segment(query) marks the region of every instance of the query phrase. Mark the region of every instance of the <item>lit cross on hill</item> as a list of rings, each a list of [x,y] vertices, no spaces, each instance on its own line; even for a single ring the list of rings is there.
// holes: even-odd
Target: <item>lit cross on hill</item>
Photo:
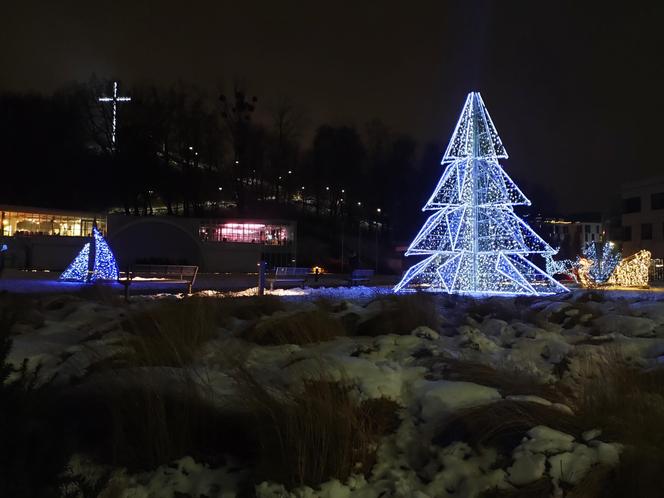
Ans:
[[[111,134],[112,147],[115,148],[116,140],[117,114],[117,102],[126,102],[131,101],[131,97],[122,97],[118,96],[118,83],[116,80],[113,84],[113,97],[100,97],[98,102],[112,102],[112,136]]]

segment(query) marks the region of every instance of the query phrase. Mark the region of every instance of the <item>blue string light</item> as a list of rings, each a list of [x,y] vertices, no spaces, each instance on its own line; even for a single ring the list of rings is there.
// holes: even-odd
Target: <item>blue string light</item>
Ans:
[[[585,258],[591,261],[588,272],[594,283],[599,285],[606,283],[622,259],[622,255],[612,242],[605,242],[602,247],[598,242],[589,242],[586,246],[583,252]]]
[[[113,253],[102,235],[95,225],[93,228],[93,235],[95,243],[95,253],[93,271],[90,280],[92,281],[107,280],[118,280],[118,267]]]
[[[86,243],[76,257],[59,277],[60,280],[76,281],[81,282],[86,282],[88,278],[89,259],[90,249],[90,243]]]
[[[531,204],[499,164],[498,159],[507,159],[507,153],[479,93],[473,92],[468,95],[457,125],[441,162],[446,168],[432,195],[422,210],[434,211],[407,250],[406,255],[427,255],[427,258],[411,267],[394,289],[396,293],[408,285],[416,285],[441,292],[486,295],[545,295],[568,291],[525,257],[531,254],[552,255],[556,252],[514,213],[513,206]]]
[[[93,226],[94,256],[92,272],[90,272],[90,247],[91,243],[86,243],[76,257],[63,273],[58,277],[62,280],[77,281],[81,282],[108,280],[117,280],[119,275],[116,261],[113,253],[99,230]]]

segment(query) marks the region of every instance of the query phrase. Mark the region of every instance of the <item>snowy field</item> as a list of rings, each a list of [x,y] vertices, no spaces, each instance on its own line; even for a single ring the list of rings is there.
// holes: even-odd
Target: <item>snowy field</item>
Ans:
[[[597,407],[629,405],[629,396],[617,401],[626,378],[657,372],[664,359],[664,294],[657,291],[577,291],[549,298],[471,298],[429,294],[392,297],[389,286],[276,290],[265,298],[250,297],[256,290],[231,292],[203,291],[191,297],[168,294],[134,297],[129,305],[111,293],[3,295],[3,306],[17,310],[11,321],[12,347],[6,360],[15,367],[37,372],[34,389],[52,390],[67,399],[109,392],[126,407],[109,426],[123,425],[124,444],[113,435],[114,452],[106,453],[80,445],[67,455],[61,496],[325,498],[544,496],[605,496],[600,483],[622,478],[611,473],[641,440]],[[154,392],[203,403],[222,421],[240,413],[240,422],[227,422],[232,434],[223,433],[224,423],[210,424],[209,441],[216,441],[212,449],[173,443],[174,450],[158,449],[150,469],[119,452],[116,448],[159,443],[134,428],[161,413],[124,394],[124,390],[147,386]],[[396,417],[360,453],[336,454],[328,447],[339,435],[326,439],[315,431],[335,431],[340,418],[355,412],[346,405],[369,406],[372,401]],[[278,433],[280,444],[268,445],[273,427],[281,427],[273,411],[292,404],[302,410],[318,410],[302,394],[329,403],[319,429],[315,420]],[[351,459],[347,471],[310,470],[313,459],[326,470],[325,458]],[[649,392],[646,413],[664,415],[662,388]],[[260,418],[251,410],[270,405],[272,417]],[[349,439],[367,435],[349,422]],[[95,422],[87,413],[73,431]],[[165,432],[169,438],[182,427],[177,422]],[[633,412],[642,409],[641,398],[634,398]],[[121,411],[111,405],[111,418]],[[301,436],[293,445],[283,442]],[[598,393],[608,392],[600,404]],[[336,394],[323,398],[322,391]]]

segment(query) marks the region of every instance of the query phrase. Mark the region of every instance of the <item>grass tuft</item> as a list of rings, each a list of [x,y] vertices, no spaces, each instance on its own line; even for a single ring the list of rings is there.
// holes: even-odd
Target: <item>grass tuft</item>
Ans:
[[[132,352],[124,359],[131,365],[146,366],[183,366],[192,362],[198,350],[204,343],[217,336],[218,310],[203,300],[195,298],[189,298],[181,300],[161,302],[155,306],[130,315],[123,325],[126,331],[130,332],[131,337],[127,339],[126,344]]]
[[[490,404],[471,408],[461,411],[448,419],[442,429],[432,441],[436,444],[443,447],[457,441],[463,441],[475,447],[483,446],[496,448],[504,454],[510,454],[513,449],[519,445],[526,432],[538,425],[543,425],[579,437],[583,429],[578,420],[573,416],[555,408],[537,403],[522,401],[501,400]]]
[[[258,482],[266,480],[282,483],[289,488],[305,485],[316,486],[334,477],[343,482],[353,473],[368,473],[375,462],[375,455],[381,436],[395,430],[399,422],[397,414],[398,405],[391,400],[381,399],[358,402],[352,397],[350,387],[342,382],[323,380],[305,381],[303,389],[295,392],[284,389],[268,389],[245,371],[240,371],[238,376],[242,399],[250,404],[254,415],[260,451],[256,469]]]
[[[355,335],[374,336],[385,334],[393,334],[406,335],[419,326],[427,326],[438,331],[441,325],[441,317],[437,309],[436,296],[426,293],[414,293],[416,294],[393,295],[382,297],[376,300],[381,308],[378,314],[358,324]]]
[[[255,323],[243,333],[243,338],[251,342],[262,345],[296,344],[300,345],[330,340],[336,337],[346,335],[346,331],[340,320],[321,310],[297,312],[293,314],[269,317]]]

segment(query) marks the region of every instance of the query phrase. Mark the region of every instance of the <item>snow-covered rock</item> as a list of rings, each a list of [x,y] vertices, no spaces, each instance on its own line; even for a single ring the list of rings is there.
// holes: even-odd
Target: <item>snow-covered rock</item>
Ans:
[[[593,322],[593,327],[599,332],[603,334],[621,334],[630,337],[649,337],[654,335],[655,322],[649,318],[611,314],[596,318]]]
[[[415,390],[420,393],[421,407],[421,414],[424,420],[430,421],[442,416],[448,415],[458,410],[488,403],[502,399],[501,394],[494,388],[468,382],[439,380],[437,381],[418,381],[415,386]]]
[[[509,476],[508,478],[511,483],[517,486],[528,484],[541,478],[544,473],[546,465],[546,456],[540,453],[536,453],[526,450],[521,450],[514,453],[514,463],[507,470]]]

